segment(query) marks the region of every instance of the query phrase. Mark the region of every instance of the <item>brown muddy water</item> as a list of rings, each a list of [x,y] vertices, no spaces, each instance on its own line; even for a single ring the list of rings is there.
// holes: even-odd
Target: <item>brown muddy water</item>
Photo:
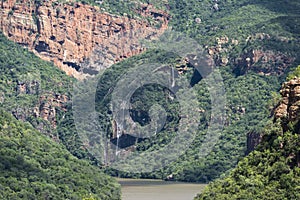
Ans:
[[[122,200],[193,200],[194,197],[203,190],[206,185],[204,184],[197,184],[189,183],[175,182],[158,180],[140,179],[117,179],[121,185],[122,191]]]

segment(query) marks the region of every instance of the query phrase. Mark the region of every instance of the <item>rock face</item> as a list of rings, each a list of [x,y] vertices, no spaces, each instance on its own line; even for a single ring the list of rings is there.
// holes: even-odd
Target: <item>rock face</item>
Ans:
[[[57,126],[57,122],[58,112],[63,112],[64,114],[67,110],[67,104],[70,103],[70,99],[67,95],[63,94],[57,94],[48,92],[43,94],[38,97],[38,101],[35,102],[35,106],[32,108],[28,107],[26,108],[18,107],[13,110],[12,113],[17,119],[24,121],[30,121],[35,128],[44,133],[48,135],[52,138],[56,139],[51,130],[55,130]],[[34,93],[28,93],[28,89],[30,85],[23,83],[22,82],[21,86],[24,90],[17,91],[17,95],[29,94],[32,95],[37,95],[33,89]],[[20,86],[19,82],[17,88],[19,88]],[[35,119],[37,120],[30,120]]]
[[[274,113],[275,120],[280,119],[282,120],[284,130],[288,130],[288,123],[295,123],[296,126],[295,126],[297,130],[294,130],[298,133],[300,133],[300,78],[295,78],[287,82],[284,83],[280,92],[282,96],[282,100],[281,101],[275,110],[275,115]]]
[[[262,134],[258,133],[254,131],[247,133],[247,147],[246,154],[247,156],[250,152],[254,151],[258,144],[261,142],[262,138]]]
[[[288,131],[288,124],[292,122],[294,126],[295,124],[295,130],[299,135],[300,133],[300,78],[295,78],[287,82],[283,83],[280,93],[282,95],[282,99],[276,107],[274,113],[274,121],[281,119],[282,121],[282,126],[284,131]],[[255,132],[251,132],[247,134],[247,149],[246,154],[248,154],[255,149],[255,148],[262,140],[263,135],[260,133]]]
[[[9,39],[26,47],[45,60],[51,61],[69,75],[79,78],[83,78],[88,75],[93,75],[102,69],[108,67],[112,64],[126,58],[140,53],[145,50],[139,42],[140,39],[149,39],[160,36],[167,27],[169,16],[163,11],[159,11],[155,9],[150,5],[141,5],[141,9],[136,12],[145,18],[151,18],[158,28],[154,28],[150,23],[145,20],[130,19],[126,17],[115,16],[104,12],[98,7],[72,2],[62,4],[53,0],[37,2],[26,0],[8,0],[1,3],[0,20],[0,27],[2,31]]]
[[[54,94],[47,94],[49,95],[44,95],[40,97],[38,105],[35,109],[35,117],[40,117],[44,120],[50,122],[52,127],[55,128],[56,128],[56,109],[61,109],[64,111],[66,111],[66,105],[69,100],[69,99],[66,95]]]
[[[36,80],[32,80],[30,81],[18,81],[17,83],[16,92],[17,90],[17,95],[22,94],[34,94],[34,95],[39,93],[40,87],[40,82]]]
[[[225,66],[229,64],[235,66],[234,70],[237,75],[241,75],[245,74],[249,71],[252,71],[261,75],[267,76],[274,75],[283,75],[288,67],[290,67],[296,58],[286,53],[273,50],[261,49],[256,49],[256,47],[250,48],[242,52],[238,57],[234,57],[230,56],[230,52],[232,52],[236,46],[243,43],[243,41],[239,41],[234,38],[229,38],[226,36],[222,37],[217,37],[213,46],[206,46],[207,51],[209,55],[213,58],[216,65],[219,66]],[[291,42],[289,39],[280,37],[272,37],[265,33],[257,33],[247,37],[245,45],[252,44],[269,40],[287,43]]]
[[[241,73],[243,74],[250,70],[251,70],[260,74],[268,76],[269,75],[283,75],[288,67],[293,63],[295,59],[284,54],[279,52],[275,52],[270,50],[265,51],[261,50],[255,49],[243,55],[239,58],[236,60],[236,64],[241,70],[242,68]]]

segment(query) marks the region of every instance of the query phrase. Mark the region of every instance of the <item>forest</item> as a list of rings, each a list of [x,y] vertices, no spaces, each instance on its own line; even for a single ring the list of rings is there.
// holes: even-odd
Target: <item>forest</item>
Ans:
[[[299,147],[300,140],[299,133],[299,126],[300,122],[299,117],[292,121],[287,121],[283,118],[278,120],[268,122],[262,132],[262,141],[254,151],[240,161],[236,167],[231,171],[227,177],[221,178],[208,185],[208,187],[199,195],[194,199],[300,199],[300,191],[299,182],[300,184],[299,155],[300,150]],[[292,77],[299,77],[298,71],[300,66],[294,72],[289,75]],[[268,197],[271,193],[273,197]]]
[[[93,78],[82,82],[68,76],[51,63],[42,60],[20,45],[8,40],[0,32],[0,138],[1,151],[0,172],[0,199],[120,199],[120,185],[109,176],[131,178],[150,178],[167,180],[172,174],[172,180],[189,182],[210,183],[203,193],[198,195],[196,199],[262,199],[272,192],[274,199],[300,199],[300,172],[297,160],[291,159],[290,154],[299,155],[299,126],[296,122],[283,129],[281,120],[273,123],[274,108],[281,99],[279,91],[283,82],[300,76],[300,30],[299,15],[300,3],[296,1],[275,0],[271,2],[264,0],[247,0],[201,1],[191,0],[145,1],[138,2],[153,4],[156,8],[166,10],[171,16],[169,24],[171,31],[183,34],[196,42],[213,61],[212,75],[215,71],[221,75],[225,93],[226,104],[224,111],[226,118],[218,140],[211,151],[206,156],[200,156],[201,146],[205,141],[212,114],[213,105],[206,77],[198,73],[194,65],[175,53],[153,44],[147,51],[115,64]],[[102,125],[99,129],[111,143],[116,144],[115,130],[112,108],[113,92],[122,78],[140,66],[158,62],[164,68],[185,69],[176,79],[176,84],[186,80],[195,93],[195,98],[189,103],[193,110],[199,111],[197,118],[197,129],[192,133],[195,137],[187,149],[171,163],[165,164],[165,157],[130,163],[138,168],[149,161],[156,169],[150,172],[134,172],[126,170],[117,170],[102,161],[87,147],[93,143],[87,144],[81,136],[83,132],[77,127],[85,127],[88,133],[92,125],[76,122],[73,103],[74,85],[84,85],[83,89],[91,90],[96,79],[97,83],[95,98],[95,110],[98,117],[96,123]],[[147,84],[137,89],[130,99],[130,118],[143,127],[151,124],[151,114],[149,110],[153,105],[158,105],[166,111],[166,122],[160,132],[148,138],[135,139],[127,138],[117,147],[134,156],[153,152],[169,144],[175,137],[182,117],[177,96],[172,94],[169,89],[156,84]],[[143,18],[136,13],[139,4],[131,1],[104,1],[82,0],[78,2],[101,6],[103,12],[135,18]],[[255,151],[250,153],[246,143],[251,133],[264,135]],[[90,141],[99,138],[91,134]],[[84,101],[86,96],[82,94],[80,98]],[[133,153],[128,147],[135,147]],[[279,143],[287,144],[281,148]],[[71,2],[57,1],[64,4]]]

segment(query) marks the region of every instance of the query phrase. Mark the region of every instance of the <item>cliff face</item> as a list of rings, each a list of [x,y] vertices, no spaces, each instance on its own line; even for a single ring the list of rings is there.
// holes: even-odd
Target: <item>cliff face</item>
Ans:
[[[9,39],[26,47],[31,50],[42,59],[51,61],[69,75],[79,78],[98,73],[101,69],[109,67],[112,64],[126,58],[140,53],[145,50],[142,46],[139,41],[141,39],[157,37],[167,28],[169,16],[163,11],[159,11],[155,9],[150,5],[141,5],[141,9],[137,11],[140,15],[151,19],[158,28],[154,28],[150,23],[145,20],[130,19],[126,17],[114,16],[107,13],[103,13],[100,8],[84,4],[76,3],[61,4],[53,0],[47,1],[43,1],[38,4],[28,0],[8,0],[1,3],[0,20],[0,27],[3,32]]]
[[[207,47],[207,52],[214,60],[217,66],[225,66],[229,63],[236,67],[234,70],[238,75],[242,75],[247,73],[248,71],[252,71],[264,76],[276,75],[280,76],[285,74],[287,68],[290,67],[295,60],[295,58],[285,52],[282,52],[269,49],[258,49],[255,47],[243,51],[238,57],[230,56],[230,52],[234,51],[234,50],[239,44],[244,42],[236,39],[225,36],[221,37],[217,37],[214,46]],[[288,39],[273,36],[272,38],[269,34],[263,33],[258,33],[248,36],[245,42],[250,45],[251,43],[253,44],[257,42],[266,42],[274,40],[274,41],[283,43],[287,44],[292,41]]]
[[[280,91],[282,98],[281,100],[274,110],[274,121],[281,119],[282,121],[282,126],[284,131],[290,130],[289,129],[289,123],[292,123],[294,125],[295,129],[294,131],[299,134],[300,134],[300,78],[295,78],[287,82],[283,83],[282,88]],[[256,147],[262,140],[263,135],[261,133],[251,132],[247,134],[247,149],[246,154],[248,154],[256,148]]]
[[[70,101],[70,99],[67,95],[63,94],[51,93],[46,93],[38,96],[38,100],[32,108],[29,107],[25,108],[19,107],[13,110],[12,113],[17,119],[24,121],[30,121],[35,128],[44,133],[50,136],[54,139],[58,139],[56,137],[51,131],[56,129],[58,121],[57,122],[58,112],[62,111],[64,114],[67,110],[67,105]],[[17,91],[18,95],[27,94],[32,95],[36,95],[33,93],[26,93],[22,91]],[[42,119],[40,120],[31,120],[33,119]]]
[[[261,147],[240,161],[235,169],[233,169],[227,177],[214,182],[208,186],[206,190],[199,195],[195,200],[212,199],[237,199],[262,199],[270,193],[270,190],[279,192],[271,192],[275,199],[300,199],[299,191],[298,187],[300,182],[300,176],[299,172],[300,164],[300,152],[299,148],[300,142],[300,129],[299,125],[300,117],[300,78],[296,78],[284,83],[281,91],[282,99],[275,112],[275,119],[282,119],[283,131],[278,125],[268,126],[268,130],[261,140]],[[249,187],[249,183],[256,187],[255,191]],[[260,135],[252,134],[252,137],[255,138]]]
[[[288,123],[295,123],[296,130],[294,130],[298,133],[300,133],[300,78],[295,78],[287,82],[284,83],[280,92],[282,96],[282,99],[275,111],[275,120],[280,119],[282,119],[284,131],[288,129]]]
[[[236,59],[236,64],[240,70],[241,72],[239,73],[243,74],[250,70],[256,72],[261,75],[265,75],[267,76],[272,75],[276,75],[280,76],[284,74],[287,68],[293,63],[295,59],[286,55],[283,53],[279,52],[275,52],[271,50],[267,50],[265,51],[256,49],[244,54],[240,58]]]
[[[256,131],[252,131],[248,133],[247,134],[247,144],[246,155],[247,155],[253,151],[255,150],[255,149],[261,141],[262,140],[262,136],[261,133],[255,132]]]

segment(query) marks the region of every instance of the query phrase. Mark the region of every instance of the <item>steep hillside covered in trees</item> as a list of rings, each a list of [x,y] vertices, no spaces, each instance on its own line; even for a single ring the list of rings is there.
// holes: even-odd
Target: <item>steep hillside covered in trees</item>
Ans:
[[[203,158],[197,157],[211,113],[207,112],[199,119],[201,123],[194,142],[186,152],[173,163],[162,170],[147,174],[131,174],[119,172],[113,173],[126,176],[165,178],[170,175],[176,180],[206,182],[218,177],[234,166],[248,152],[246,143],[247,137],[251,140],[251,134],[261,132],[267,122],[274,103],[271,99],[276,98],[281,83],[285,78],[289,70],[293,69],[299,61],[299,40],[300,30],[298,21],[299,17],[296,8],[300,8],[298,2],[285,3],[280,0],[271,2],[267,1],[220,1],[216,2],[206,1],[173,1],[169,0],[171,20],[169,24],[173,30],[187,34],[205,48],[210,58],[214,59],[217,68],[222,75],[226,90],[227,105],[226,109],[227,115],[227,121],[219,141],[210,154]],[[127,68],[138,62],[145,63],[160,62],[176,67],[180,62],[180,58],[168,56],[161,51],[149,51],[139,57],[132,58],[113,67],[105,72],[97,93],[99,101],[98,111],[103,114],[110,113],[109,105],[111,90],[117,82],[119,77],[126,73]],[[134,120],[139,122],[143,118],[149,119],[146,107],[134,105],[138,98],[147,105],[153,105],[156,100],[161,105],[167,105],[168,101],[157,100],[156,93],[150,94],[153,89],[148,88],[148,92],[139,90],[133,99],[133,113],[139,113],[140,118]],[[139,143],[136,147],[138,151],[150,151],[166,144],[172,139],[175,129],[170,128],[152,138]],[[209,111],[211,104],[205,84],[200,81],[202,77],[198,75],[198,80],[192,86],[197,90],[200,110]],[[187,63],[187,68],[191,67],[190,71],[186,72],[187,79],[194,75],[191,63]],[[108,129],[108,134],[113,134],[112,129]],[[160,163],[160,159],[152,162]]]
[[[71,155],[65,148],[38,132],[28,123],[24,123],[17,120],[12,116],[1,109],[0,114],[0,199],[81,199],[90,198],[112,200],[120,199],[120,188],[116,181],[106,175],[97,168],[88,164],[88,162],[80,160]]]
[[[61,121],[66,114],[70,112],[70,93],[74,79],[70,78],[51,64],[40,59],[21,47],[9,41],[1,34],[0,41],[1,100],[0,123],[1,150],[0,173],[1,180],[0,199],[81,199],[86,198],[105,199],[109,200],[114,199],[120,199],[120,192],[119,185],[111,178],[107,176],[96,167],[90,165],[87,161],[82,161],[72,155],[62,144],[67,138],[60,134],[62,128]],[[80,141],[76,149],[72,153],[78,157],[88,157],[87,152],[84,148],[80,148]],[[38,132],[37,129],[44,133]],[[73,137],[77,137],[73,133]]]
[[[294,78],[284,84],[281,93],[283,98],[276,108],[274,119],[275,123],[269,123],[262,134],[262,141],[256,150],[240,161],[235,169],[230,173],[228,177],[218,180],[210,184],[196,199],[284,199],[299,199],[300,197],[300,136],[300,103],[300,80],[298,74],[298,78]],[[297,71],[290,75],[293,77],[299,73],[299,66]]]
[[[150,173],[136,174],[106,169],[110,174],[128,177],[166,178],[171,176],[175,180],[201,182],[208,182],[218,177],[234,167],[241,158],[245,156],[247,149],[246,145],[247,135],[261,132],[265,126],[274,103],[272,99],[278,90],[288,71],[296,67],[295,63],[299,63],[300,44],[299,39],[300,34],[299,19],[299,2],[287,2],[283,0],[269,1],[247,0],[213,1],[205,0],[201,1],[169,0],[166,7],[163,3],[154,2],[156,8],[168,11],[171,17],[169,24],[173,30],[182,33],[192,38],[204,48],[209,58],[214,60],[216,69],[221,73],[226,91],[226,123],[219,140],[212,152],[201,159],[198,154],[211,117],[211,102],[209,93],[201,75],[197,74],[191,63],[178,56],[160,49],[152,49],[114,65],[101,74],[96,94],[96,110],[99,115],[99,121],[106,129],[106,133],[111,141],[115,140],[114,127],[110,105],[112,92],[117,83],[126,72],[137,65],[158,62],[178,69],[190,82],[197,94],[195,109],[203,112],[198,120],[199,127],[195,134],[197,135],[190,148],[174,162],[160,170]],[[73,117],[71,104],[72,98],[70,94],[75,80],[62,73],[51,64],[40,60],[31,53],[8,41],[1,34],[0,39],[1,94],[1,107],[10,112],[18,119],[29,122],[36,128],[62,144],[76,157],[90,159],[94,164],[103,165],[96,161],[94,157],[87,152],[78,135]],[[148,110],[152,104],[158,103],[166,109],[168,114],[167,123],[162,132],[150,138],[134,144],[132,149],[136,149],[137,153],[150,152],[167,144],[174,137],[180,116],[176,102],[166,89],[155,85],[148,85],[137,90],[131,100],[132,107],[131,114],[132,119],[140,124],[148,125],[150,118]],[[102,8],[117,15],[122,15],[126,12],[130,18],[144,18],[138,15],[134,11],[137,7],[129,1],[104,1]],[[151,161],[160,166],[164,159]],[[64,6],[64,2],[59,1],[52,6]],[[94,1],[86,0],[81,2],[99,5]],[[57,17],[62,21],[65,16],[59,12]],[[83,43],[89,41],[84,38],[79,38]],[[72,3],[68,3],[68,9],[72,9]],[[145,3],[150,1],[141,1]]]

